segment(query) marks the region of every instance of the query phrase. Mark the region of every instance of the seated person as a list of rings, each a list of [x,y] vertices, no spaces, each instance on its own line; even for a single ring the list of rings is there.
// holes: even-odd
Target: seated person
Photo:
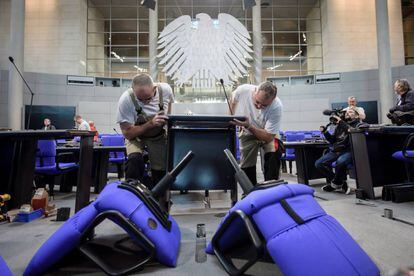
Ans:
[[[407,80],[403,79],[400,79],[395,82],[394,87],[394,92],[398,95],[398,99],[396,105],[389,110],[387,117],[391,120],[393,124],[402,125],[414,125],[414,93],[411,89],[409,84]]]
[[[55,126],[51,124],[51,120],[49,118],[45,118],[44,121],[44,125],[42,129],[45,130],[56,130],[56,127]]]
[[[76,115],[74,118],[74,120],[76,124],[76,129],[79,130],[85,130],[89,131],[91,130],[89,125],[88,122],[81,118],[83,117],[79,115]]]
[[[346,176],[347,166],[352,163],[349,137],[348,133],[350,128],[355,127],[360,122],[358,117],[353,109],[350,109],[346,111],[344,120],[334,114],[333,117],[337,120],[335,129],[333,134],[330,134],[325,126],[321,126],[320,129],[322,133],[332,146],[330,150],[315,162],[315,167],[325,175],[327,179],[327,185],[321,187],[323,191],[331,192],[335,190],[342,189],[347,194],[351,193],[346,181]],[[336,161],[335,173],[333,173],[331,164]]]
[[[90,130],[92,131],[96,131],[96,133],[94,137],[94,142],[97,142],[98,140],[99,134],[94,124],[94,121],[88,121],[89,127],[90,125]]]
[[[352,109],[355,111],[357,116],[361,122],[366,118],[365,112],[363,108],[357,106],[357,100],[355,96],[351,96],[349,97],[348,98],[348,107],[344,108],[343,111],[348,111],[346,110]]]
[[[400,79],[395,82],[394,86],[394,90],[395,92],[398,96],[398,100],[396,105],[389,110],[390,113],[394,113],[396,111],[400,111],[405,112],[414,110],[414,91],[412,91],[410,86],[407,80],[405,79]]]

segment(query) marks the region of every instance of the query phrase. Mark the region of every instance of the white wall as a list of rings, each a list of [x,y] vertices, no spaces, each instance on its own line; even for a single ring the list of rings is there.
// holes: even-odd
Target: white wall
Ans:
[[[86,0],[26,0],[25,27],[25,60],[24,67],[26,72],[31,72],[84,75],[86,74],[86,53],[87,19],[87,4]],[[10,33],[10,0],[0,0],[0,69],[8,69],[8,64]]]
[[[321,0],[322,33],[324,65],[324,72],[344,72],[358,70],[373,69],[378,67],[376,31],[375,0]],[[392,66],[400,66],[404,65],[404,51],[401,6],[401,1],[397,0],[388,0],[391,50]]]

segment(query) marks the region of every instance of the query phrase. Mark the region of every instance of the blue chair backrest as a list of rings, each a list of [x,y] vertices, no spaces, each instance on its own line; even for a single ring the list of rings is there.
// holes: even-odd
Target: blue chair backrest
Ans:
[[[303,133],[290,133],[286,134],[286,141],[289,142],[301,141],[305,139],[305,134]],[[286,151],[287,154],[294,154],[295,152],[295,150],[291,148],[287,148]]]
[[[48,166],[52,166],[56,164],[56,141],[54,140],[39,140],[38,143],[38,149],[36,155],[36,166],[39,167]]]
[[[101,138],[102,145],[105,146],[123,146],[125,145],[124,138],[122,135],[103,135]],[[110,158],[123,157],[125,156],[124,152],[110,152]]]

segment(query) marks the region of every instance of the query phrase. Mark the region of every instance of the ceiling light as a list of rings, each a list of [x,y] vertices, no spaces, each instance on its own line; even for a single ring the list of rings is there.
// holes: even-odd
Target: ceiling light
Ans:
[[[145,6],[145,7],[150,9],[155,10],[156,2],[153,0],[142,0],[140,3],[141,6]]]

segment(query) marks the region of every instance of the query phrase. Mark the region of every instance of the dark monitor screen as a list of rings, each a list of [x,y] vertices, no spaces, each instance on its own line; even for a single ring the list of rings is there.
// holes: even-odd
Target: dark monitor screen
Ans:
[[[378,106],[377,101],[358,101],[357,104],[358,107],[362,107],[364,110],[366,115],[366,119],[363,121],[369,124],[378,124]],[[345,108],[349,105],[348,104],[347,102],[341,102],[337,103],[332,103],[331,105],[333,109]]]
[[[233,153],[235,142],[235,132],[227,129],[189,128],[171,129],[169,135],[169,164],[168,169],[171,170],[186,155],[189,150],[193,151],[195,155],[194,158],[183,171],[179,174],[171,188],[173,190],[218,190],[233,189],[235,184],[234,176],[235,172],[231,166],[224,153],[224,149],[230,149]]]
[[[32,106],[32,110],[29,129],[40,129],[44,126],[43,122],[45,118],[49,118],[51,120],[51,124],[55,126],[57,130],[58,129],[71,129],[75,126],[74,122],[74,118],[76,110],[76,107],[72,106],[61,106],[39,105]],[[27,123],[28,115],[30,106],[26,105],[25,108],[25,126]]]

